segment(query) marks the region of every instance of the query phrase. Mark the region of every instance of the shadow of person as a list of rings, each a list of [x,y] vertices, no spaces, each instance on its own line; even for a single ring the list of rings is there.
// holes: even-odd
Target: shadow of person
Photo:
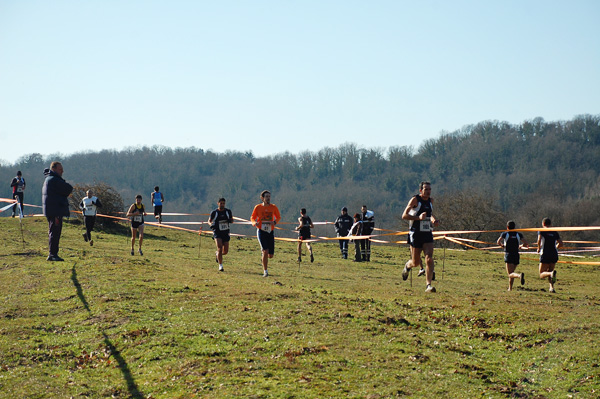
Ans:
[[[101,331],[102,335],[104,338],[104,343],[109,350],[111,355],[116,361],[126,383],[131,398],[139,398],[141,399],[145,397],[138,387],[134,379],[127,363],[117,348],[113,344],[107,334],[103,331]],[[76,268],[76,262],[72,268],[71,278],[77,293],[77,295],[87,311],[92,314],[88,303],[80,283],[79,284]]]

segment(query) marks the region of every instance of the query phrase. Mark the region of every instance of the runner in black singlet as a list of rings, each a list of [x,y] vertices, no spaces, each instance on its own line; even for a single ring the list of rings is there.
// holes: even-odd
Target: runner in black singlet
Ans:
[[[515,229],[515,222],[510,220],[507,224],[507,231],[502,233],[498,239],[497,242],[505,251],[504,259],[509,279],[509,284],[508,291],[511,291],[513,287],[514,278],[519,278],[522,286],[524,284],[524,273],[515,273],[516,268],[520,261],[519,249],[522,247],[528,247],[528,244],[524,238],[523,234],[519,232],[511,231]]]
[[[136,197],[136,202],[130,206],[126,216],[131,218],[131,230],[132,234],[131,243],[131,255],[134,255],[134,249],[136,234],[139,230],[139,247],[138,251],[140,255],[143,255],[142,251],[142,247],[144,226],[144,216],[146,216],[145,208],[142,202],[142,196],[138,194]]]
[[[544,230],[538,232],[537,246],[538,246],[537,252],[540,253],[540,258],[539,271],[541,279],[548,279],[549,285],[549,292],[555,293],[556,272],[555,267],[558,257],[558,248],[563,247],[563,242],[559,236],[558,232],[549,230],[551,226],[551,220],[548,218],[544,218],[542,223]]]
[[[299,239],[297,247],[298,251],[298,262],[301,262],[302,251],[301,249],[303,240],[309,240],[311,237],[311,228],[315,228],[310,217],[306,215],[306,209],[302,207],[301,211],[301,215],[298,219],[299,225],[296,229],[299,233]],[[310,242],[305,242],[306,246],[309,250],[311,263],[314,262],[313,250]]]
[[[215,241],[217,247],[216,256],[216,260],[219,265],[219,271],[224,271],[223,266],[223,256],[228,253],[230,237],[230,224],[233,223],[233,218],[231,210],[225,207],[226,199],[221,197],[218,201],[218,208],[212,211],[208,221],[213,232],[213,238]]]
[[[421,253],[425,253],[426,273],[426,292],[434,292],[437,290],[431,285],[435,275],[434,270],[434,261],[433,257],[434,243],[432,231],[434,227],[439,224],[438,220],[433,216],[433,200],[431,197],[431,183],[427,182],[420,182],[419,194],[412,197],[402,215],[402,219],[409,221],[410,228],[408,241],[411,251],[411,259],[407,261],[403,270],[402,275],[403,280],[407,280],[410,268],[421,266]]]

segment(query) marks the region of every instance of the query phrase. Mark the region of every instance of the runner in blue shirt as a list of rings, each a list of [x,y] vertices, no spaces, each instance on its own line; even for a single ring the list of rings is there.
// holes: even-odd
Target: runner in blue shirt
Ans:
[[[157,218],[158,223],[162,223],[162,208],[163,208],[162,204],[164,201],[164,196],[159,190],[159,186],[155,186],[154,188],[154,192],[152,192],[151,197],[151,201],[154,208],[154,216],[156,220]]]

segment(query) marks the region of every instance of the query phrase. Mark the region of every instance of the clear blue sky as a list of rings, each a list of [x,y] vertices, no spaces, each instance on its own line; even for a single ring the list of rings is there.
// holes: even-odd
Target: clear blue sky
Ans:
[[[157,145],[254,152],[258,157],[287,151],[294,153],[352,142],[366,148],[411,145],[417,147],[425,140],[487,119],[519,123],[539,116],[548,121],[571,119],[578,114],[600,114],[600,0],[548,1],[326,1],[126,1],[0,0],[0,160],[11,163],[27,153],[68,154],[81,151]]]

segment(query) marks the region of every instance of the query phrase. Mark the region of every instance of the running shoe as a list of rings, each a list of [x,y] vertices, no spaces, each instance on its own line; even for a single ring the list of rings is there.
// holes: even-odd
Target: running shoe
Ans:
[[[132,248],[131,253],[132,257],[134,255],[134,251]]]
[[[65,260],[56,255],[50,255],[47,257],[47,261],[63,261]]]
[[[425,269],[421,268],[418,273],[418,275],[419,277],[425,275],[426,272]]]
[[[141,256],[143,256],[143,251],[142,253],[141,247],[138,251]]]
[[[310,262],[313,263],[314,262],[314,258],[312,253],[310,256]]]
[[[301,262],[302,260],[300,256],[299,256],[297,260],[297,262]]]
[[[554,288],[550,288],[549,291],[551,293],[555,293],[556,292]]]
[[[407,261],[402,272],[402,278],[404,281],[408,279],[409,271],[408,265],[410,261],[411,260]]]
[[[557,279],[557,273],[555,269],[554,271],[553,269],[551,278],[552,284],[556,283]]]
[[[263,277],[268,277],[269,275],[267,270],[264,270]]]
[[[91,240],[89,242],[91,247],[92,245],[93,247],[93,240]]]
[[[521,273],[521,276],[520,281],[521,285],[524,285],[525,284],[525,280],[524,273]]]
[[[219,271],[222,272],[224,271],[223,265],[219,265]]]
[[[83,237],[85,242],[88,242],[88,237],[86,233],[83,233]]]
[[[430,292],[435,293],[436,291],[435,287],[431,286],[432,285],[427,285],[425,292]]]

